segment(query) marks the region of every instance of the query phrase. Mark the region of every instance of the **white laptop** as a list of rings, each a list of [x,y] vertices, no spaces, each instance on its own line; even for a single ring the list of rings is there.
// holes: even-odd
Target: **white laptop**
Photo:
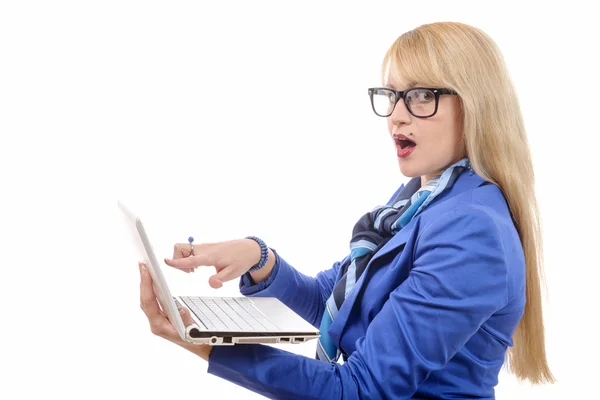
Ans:
[[[169,289],[141,218],[135,214],[119,201],[118,205],[122,212],[137,248],[138,258],[146,264],[153,280],[154,289],[162,309],[183,340],[192,343],[221,345],[272,343],[302,343],[320,336],[319,330],[314,327],[276,298],[270,297],[238,297],[172,296]],[[177,306],[187,307],[195,323],[186,327],[178,311]]]

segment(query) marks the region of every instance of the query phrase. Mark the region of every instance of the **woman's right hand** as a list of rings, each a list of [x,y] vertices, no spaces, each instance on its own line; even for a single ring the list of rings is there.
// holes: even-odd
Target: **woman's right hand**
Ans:
[[[184,271],[189,272],[200,266],[214,266],[217,273],[209,278],[209,285],[214,288],[221,288],[224,282],[238,278],[244,274],[260,261],[261,255],[260,245],[255,241],[251,239],[239,239],[215,243],[194,244],[194,255],[190,254],[190,243],[177,243],[174,247],[173,259],[164,258],[164,260],[167,265]],[[273,260],[274,256],[271,250],[269,250],[268,264],[274,264]]]

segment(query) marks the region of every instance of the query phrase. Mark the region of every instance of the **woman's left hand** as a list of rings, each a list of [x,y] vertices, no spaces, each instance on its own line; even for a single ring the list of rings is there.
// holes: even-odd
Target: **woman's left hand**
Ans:
[[[178,345],[208,361],[212,348],[210,345],[198,344],[190,344],[182,339],[177,331],[160,308],[153,288],[151,276],[144,263],[139,263],[140,274],[141,278],[140,287],[140,305],[147,317],[150,324],[151,332]],[[193,322],[188,310],[184,308],[178,308],[185,326],[192,324]]]

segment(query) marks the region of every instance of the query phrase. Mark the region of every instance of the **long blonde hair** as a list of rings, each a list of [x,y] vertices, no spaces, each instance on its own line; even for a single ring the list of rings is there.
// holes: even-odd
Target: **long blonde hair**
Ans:
[[[507,351],[507,364],[509,369],[517,378],[535,383],[554,382],[554,378],[548,366],[546,358],[540,281],[543,277],[542,260],[542,240],[538,207],[534,189],[534,174],[530,152],[518,99],[502,54],[493,40],[482,30],[466,24],[453,22],[440,22],[420,26],[400,36],[392,45],[384,57],[382,68],[382,77],[385,83],[389,74],[400,80],[453,89],[458,92],[462,105],[465,148],[474,170],[484,179],[497,185],[502,191],[508,203],[513,220],[520,236],[526,263],[526,303],[524,313],[513,335],[513,347]]]

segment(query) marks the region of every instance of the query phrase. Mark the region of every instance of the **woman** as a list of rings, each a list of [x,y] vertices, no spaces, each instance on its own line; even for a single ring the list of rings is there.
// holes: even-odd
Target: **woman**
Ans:
[[[538,383],[554,381],[545,357],[540,285],[542,251],[532,165],[518,100],[499,49],[483,31],[461,23],[436,23],[421,26],[397,38],[383,59],[383,87],[368,89],[374,113],[386,118],[390,137],[396,149],[401,173],[412,179],[396,191],[387,204],[367,213],[355,224],[349,256],[313,278],[303,275],[260,240],[246,239],[196,246],[192,255],[189,244],[176,244],[174,259],[165,259],[166,264],[189,272],[199,266],[216,266],[217,273],[208,281],[216,289],[224,282],[241,277],[240,288],[245,296],[275,296],[320,330],[316,360],[265,345],[240,345],[225,347],[185,344],[160,312],[151,285],[151,279],[141,264],[141,303],[154,332],[209,361],[208,372],[272,398],[397,398],[494,398],[494,389],[505,358],[516,377]],[[186,310],[180,310],[187,324],[192,322]],[[335,362],[341,354],[345,362],[341,365]]]

